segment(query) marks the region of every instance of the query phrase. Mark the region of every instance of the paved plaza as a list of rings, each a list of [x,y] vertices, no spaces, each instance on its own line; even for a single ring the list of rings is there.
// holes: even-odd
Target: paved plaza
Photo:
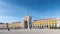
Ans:
[[[60,29],[54,29],[56,30],[52,29],[34,29],[30,30],[26,29],[20,29],[22,30],[18,29],[20,30],[10,30],[12,31],[2,30],[1,29],[0,34],[60,34]]]

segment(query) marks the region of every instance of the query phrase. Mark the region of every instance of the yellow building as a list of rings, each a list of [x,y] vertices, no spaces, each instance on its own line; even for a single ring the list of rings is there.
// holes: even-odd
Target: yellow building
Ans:
[[[13,29],[21,29],[22,25],[21,22],[12,22],[14,23],[9,24],[11,23],[8,23],[8,28]],[[7,28],[7,24],[6,23],[2,23],[1,25],[0,23],[0,29],[6,29]]]
[[[57,22],[58,24],[57,19],[53,18],[46,18],[44,19],[34,20],[33,23],[33,28],[48,28],[53,27],[57,27]]]
[[[9,23],[9,28],[16,29],[23,27],[22,26],[20,22],[15,22],[10,24]]]
[[[32,28],[38,28],[40,29],[45,28],[43,29],[48,28],[55,27],[53,28],[57,27],[58,21],[57,19],[53,18],[45,18],[45,19],[33,20],[32,25],[31,29]],[[22,22],[13,22],[7,26],[9,26],[9,28],[14,29],[20,29],[24,26],[22,26]],[[7,28],[6,25],[7,24],[0,24],[0,28]],[[28,26],[31,22],[28,24],[27,24]]]

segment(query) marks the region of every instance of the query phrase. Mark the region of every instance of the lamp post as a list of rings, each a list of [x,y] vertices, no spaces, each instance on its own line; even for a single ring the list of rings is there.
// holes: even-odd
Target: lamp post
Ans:
[[[9,32],[10,30],[9,25],[10,24],[6,23],[6,27]]]

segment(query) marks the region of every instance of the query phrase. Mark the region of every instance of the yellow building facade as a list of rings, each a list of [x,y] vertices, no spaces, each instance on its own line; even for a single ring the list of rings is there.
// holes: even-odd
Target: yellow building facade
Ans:
[[[58,24],[57,19],[53,18],[46,18],[44,19],[34,20],[33,23],[33,28],[48,28],[53,27],[57,27],[57,22]]]
[[[9,28],[13,28],[11,29],[17,28],[17,29],[22,27],[21,24],[22,23],[11,23],[10,25],[9,23]]]
[[[44,29],[42,28],[46,29],[45,28],[57,27],[58,21],[57,19],[53,18],[45,18],[45,19],[33,20],[32,25],[33,27],[32,28]],[[13,23],[12,23],[8,25],[10,27],[8,28],[17,29],[21,29],[23,27],[21,22],[15,22]],[[6,24],[0,24],[0,28],[6,28]]]
[[[13,29],[21,29],[22,26],[21,23],[10,23],[12,24],[8,24],[8,28]],[[6,29],[7,28],[7,24],[5,22],[4,24],[0,24],[0,29]]]

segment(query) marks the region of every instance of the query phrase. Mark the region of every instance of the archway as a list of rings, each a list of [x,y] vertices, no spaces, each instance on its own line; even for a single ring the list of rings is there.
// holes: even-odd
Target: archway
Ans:
[[[27,29],[28,27],[28,22],[26,21],[24,21],[24,28]]]

